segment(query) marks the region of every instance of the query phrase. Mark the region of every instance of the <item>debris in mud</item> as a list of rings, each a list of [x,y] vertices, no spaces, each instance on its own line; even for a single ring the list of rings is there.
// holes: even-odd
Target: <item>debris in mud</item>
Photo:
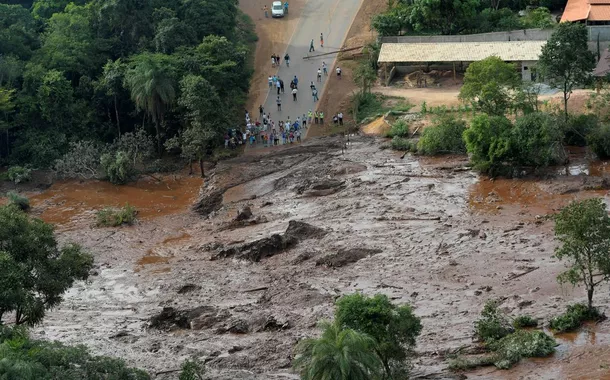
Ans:
[[[212,306],[200,306],[190,310],[177,310],[172,307],[164,307],[160,313],[151,317],[148,323],[148,328],[152,328],[165,331],[176,329],[176,328],[185,329],[199,330],[212,327],[217,324],[227,319],[230,315],[227,311],[218,309]]]
[[[250,207],[246,205],[246,206],[240,209],[239,210],[237,215],[235,219],[233,220],[238,221],[243,221],[252,218],[253,214]]]
[[[324,180],[315,182],[309,186],[309,189],[303,192],[303,196],[310,197],[325,196],[333,194],[338,192],[344,189],[345,181],[331,179],[329,180]]]
[[[222,206],[223,197],[224,189],[209,192],[208,194],[202,195],[200,197],[192,207],[192,210],[196,212],[205,217],[214,212],[219,210]]]
[[[319,238],[325,235],[327,231],[300,221],[290,221],[289,225],[284,234],[274,234],[268,237],[251,242],[223,249],[212,255],[210,260],[216,260],[224,258],[233,257],[243,260],[247,260],[257,262],[264,258],[269,257],[287,250],[294,247],[299,241],[311,238]]]
[[[383,252],[379,249],[355,248],[350,249],[342,249],[335,253],[321,258],[316,261],[317,266],[323,265],[328,267],[335,268],[342,267],[349,264],[354,263],[370,255],[374,255]]]
[[[227,230],[231,230],[267,222],[267,218],[263,216],[258,216],[254,217],[249,205],[247,205],[242,208],[238,210],[237,216],[231,221],[227,223],[223,226],[219,228],[220,231]]]
[[[201,289],[201,287],[197,285],[193,284],[185,284],[176,292],[179,294],[184,294]]]

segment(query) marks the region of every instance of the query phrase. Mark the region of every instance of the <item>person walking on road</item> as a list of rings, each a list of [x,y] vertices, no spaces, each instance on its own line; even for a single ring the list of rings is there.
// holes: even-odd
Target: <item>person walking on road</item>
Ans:
[[[314,40],[312,39],[311,39],[309,51],[310,52],[314,51],[315,52],[314,44]]]
[[[322,49],[324,46],[324,40],[323,33],[321,33],[320,36],[320,42]]]
[[[268,18],[268,9],[267,5],[264,5],[263,9],[265,17],[266,18]]]
[[[264,115],[264,107],[261,105],[259,105],[259,116],[261,119]]]
[[[314,103],[318,101],[319,100],[318,95],[318,90],[314,87],[312,91],[312,95]]]
[[[297,88],[294,88],[292,91],[293,101],[297,101],[297,92],[298,92]]]
[[[289,67],[290,61],[290,57],[287,52],[284,57],[285,63],[286,61],[286,66]]]
[[[277,95],[280,95],[281,87],[281,80],[278,78],[277,82],[276,80]]]
[[[279,111],[281,111],[281,99],[278,95],[276,101],[276,102],[278,110]]]
[[[278,81],[280,84],[280,89],[282,94],[284,94],[285,90],[284,92],[284,84],[283,80],[279,79]]]
[[[274,54],[276,61],[277,66],[279,67],[280,65],[281,60],[280,56]]]
[[[323,72],[325,76],[328,76],[328,70],[327,65],[324,61],[322,64],[322,66]]]
[[[317,71],[317,82],[322,82],[322,70],[321,72],[320,67]]]
[[[295,75],[292,82],[294,83],[296,89],[297,87],[298,89],[298,79],[296,75]]]
[[[313,91],[316,87],[313,82],[312,80],[310,86],[311,91]]]
[[[268,84],[270,89],[272,88],[273,84],[273,78],[274,77],[270,76],[268,78]]]

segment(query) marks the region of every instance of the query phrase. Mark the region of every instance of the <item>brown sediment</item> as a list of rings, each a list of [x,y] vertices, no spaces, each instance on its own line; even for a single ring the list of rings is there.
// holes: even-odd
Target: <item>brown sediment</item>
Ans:
[[[185,232],[177,236],[172,236],[168,237],[163,240],[162,244],[170,244],[170,243],[174,244],[188,239],[191,238],[191,235]]]

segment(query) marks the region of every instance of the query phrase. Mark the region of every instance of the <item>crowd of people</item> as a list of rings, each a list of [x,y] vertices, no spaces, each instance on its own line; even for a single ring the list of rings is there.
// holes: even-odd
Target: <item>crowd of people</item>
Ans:
[[[243,130],[231,129],[225,135],[225,148],[235,148],[240,145],[247,144],[253,146],[258,145],[266,147],[288,144],[299,143],[304,136],[310,124],[325,124],[325,117],[324,112],[320,110],[310,109],[306,114],[298,115],[293,119],[289,116],[273,119],[270,112],[260,105],[258,118],[252,118],[248,110],[245,111],[245,126]],[[275,100],[278,114],[282,112],[283,95],[285,94],[285,81],[276,74],[268,77],[269,92],[275,92]],[[299,79],[295,74],[289,85],[293,103],[299,101]],[[322,61],[322,66],[316,70],[316,83],[323,83],[323,78],[329,76],[327,63]],[[315,84],[312,80],[309,86],[314,105],[319,101],[319,92]],[[271,54],[271,68],[276,68],[280,66],[282,61],[279,55]],[[339,112],[331,117],[334,125],[343,125],[343,113]],[[290,57],[287,52],[283,58],[286,67],[290,67]],[[336,70],[337,78],[341,80],[341,69],[337,66]],[[324,39],[321,33],[320,38],[320,44],[323,48]],[[314,42],[312,38],[310,49],[312,51]]]

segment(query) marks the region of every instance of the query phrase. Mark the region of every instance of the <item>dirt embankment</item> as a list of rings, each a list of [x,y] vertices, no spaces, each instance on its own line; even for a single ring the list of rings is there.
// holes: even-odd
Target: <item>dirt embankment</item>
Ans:
[[[561,289],[554,278],[564,265],[551,257],[555,246],[551,221],[543,217],[575,198],[606,195],[606,190],[583,190],[596,181],[585,175],[557,176],[541,181],[506,180],[480,181],[475,173],[464,170],[465,157],[418,159],[381,149],[382,140],[364,136],[352,138],[345,153],[341,154],[341,138],[314,138],[293,149],[283,149],[263,156],[251,155],[219,163],[203,188],[200,201],[214,194],[213,209],[204,215],[187,211],[144,220],[134,227],[111,229],[89,227],[90,222],[77,218],[72,220],[74,228],[60,232],[61,241],[78,241],[95,255],[97,269],[90,283],[75,285],[59,308],[51,312],[37,332],[47,338],[88,345],[96,353],[119,356],[154,373],[171,369],[187,357],[197,356],[206,362],[214,379],[243,379],[296,378],[290,369],[292,347],[300,338],[317,334],[315,322],[332,316],[335,298],[358,291],[368,294],[385,293],[397,304],[411,303],[425,328],[418,340],[415,374],[437,378],[458,377],[446,368],[446,355],[472,342],[472,326],[487,298],[503,297],[503,308],[512,315],[529,314],[544,320],[559,313],[567,303],[585,298],[582,290]],[[585,348],[570,348],[576,344],[564,339],[559,353],[535,369],[540,378],[565,378],[556,368],[575,364],[564,359],[584,349],[588,360],[608,348],[610,322],[596,326],[594,341],[583,339]],[[494,379],[500,374],[487,370],[475,376]],[[605,305],[610,297],[601,291],[595,302]],[[604,165],[591,165],[590,172],[605,173]]]

